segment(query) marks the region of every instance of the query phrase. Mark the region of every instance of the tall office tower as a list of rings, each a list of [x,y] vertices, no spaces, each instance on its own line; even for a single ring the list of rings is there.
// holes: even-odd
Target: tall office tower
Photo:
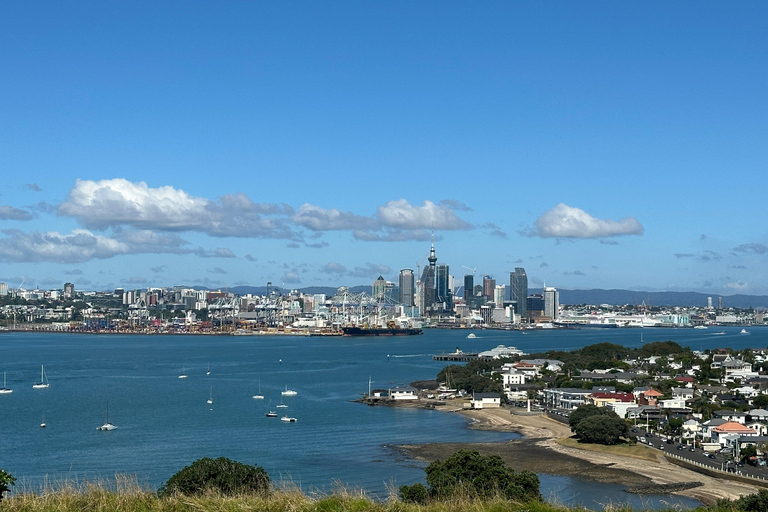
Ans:
[[[449,266],[447,265],[440,265],[436,267],[435,280],[435,303],[439,305],[443,311],[449,311],[453,309],[453,299],[450,281]]]
[[[8,287],[7,283],[0,283],[0,296],[4,296],[8,295]]]
[[[74,284],[72,283],[65,283],[63,289],[63,295],[68,298],[70,298],[74,296]]]
[[[522,321],[526,321],[527,317],[527,305],[528,285],[526,272],[523,268],[517,267],[515,271],[510,273],[510,300],[517,303],[517,312],[521,318]]]
[[[708,308],[712,308],[713,305],[712,298],[710,295],[708,298],[707,296],[707,306]]]
[[[414,273],[412,269],[401,269],[399,276],[399,303],[409,307],[414,305]]]
[[[469,302],[470,298],[475,294],[473,294],[474,288],[474,276],[471,274],[466,274],[464,277],[464,294],[463,294],[465,302]]]
[[[718,308],[721,309],[723,308],[723,300],[721,296],[719,297],[718,298]]]
[[[384,280],[382,276],[379,276],[377,280],[372,284],[372,297],[376,299],[381,299],[385,295],[386,287],[386,280]]]
[[[552,321],[556,321],[558,319],[559,303],[559,293],[554,287],[545,287],[543,291],[544,305],[544,312],[545,316],[550,317]]]
[[[483,277],[483,296],[489,299],[493,299],[496,284],[494,279],[487,275]]]
[[[497,308],[502,308],[505,300],[506,290],[505,285],[496,285],[494,291],[493,300]]]

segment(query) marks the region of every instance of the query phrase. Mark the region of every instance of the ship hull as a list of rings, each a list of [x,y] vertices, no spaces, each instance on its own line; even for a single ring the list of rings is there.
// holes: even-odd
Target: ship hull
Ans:
[[[399,336],[418,335],[423,334],[422,328],[371,328],[349,327],[342,327],[342,332],[344,336]]]

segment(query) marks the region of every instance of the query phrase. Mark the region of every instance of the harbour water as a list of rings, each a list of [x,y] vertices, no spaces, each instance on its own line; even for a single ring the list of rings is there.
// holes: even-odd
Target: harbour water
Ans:
[[[477,331],[477,338],[466,339],[467,331],[426,330],[423,336],[374,338],[259,336],[143,336],[13,333],[0,333],[0,372],[7,372],[8,385],[15,392],[0,397],[0,467],[15,475],[23,488],[35,490],[48,481],[109,479],[120,473],[136,475],[140,483],[156,488],[178,470],[199,458],[223,456],[264,467],[277,483],[291,483],[306,491],[330,492],[338,484],[367,490],[373,497],[386,497],[392,487],[424,480],[423,465],[404,458],[392,445],[434,442],[486,442],[513,439],[515,434],[471,430],[462,416],[420,409],[369,407],[351,401],[367,390],[370,376],[373,388],[387,388],[433,377],[446,364],[432,361],[431,355],[460,348],[466,352],[487,350],[501,344],[517,347],[528,353],[546,350],[571,350],[602,341],[637,347],[641,345],[640,330],[586,329],[582,330],[525,332]],[[542,474],[542,493],[550,501],[599,509],[606,503],[629,503],[636,507],[697,506],[696,500],[666,496],[640,497],[623,492],[623,487]],[[746,336],[736,327],[704,330],[642,329],[644,342],[672,340],[695,349],[767,347],[768,331],[755,328]],[[51,388],[34,390],[31,384],[40,378],[40,365],[45,365]],[[265,417],[267,407],[298,419],[295,424]],[[109,433],[95,430],[104,422],[108,404],[110,421],[120,428]],[[285,386],[298,392],[297,397],[280,397]],[[260,383],[265,400],[253,400]],[[282,399],[288,408],[275,409]],[[47,428],[38,427],[44,417]]]

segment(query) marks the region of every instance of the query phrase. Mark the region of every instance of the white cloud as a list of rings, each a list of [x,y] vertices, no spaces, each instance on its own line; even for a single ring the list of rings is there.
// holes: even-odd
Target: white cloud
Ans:
[[[33,262],[80,263],[95,259],[104,259],[125,254],[150,253],[174,253],[178,254],[199,253],[200,250],[184,247],[188,243],[172,233],[163,235],[145,231],[118,232],[112,238],[95,234],[87,230],[74,230],[67,235],[56,232],[38,232],[24,233],[18,230],[2,230],[6,237],[0,239],[0,262]]]
[[[320,268],[320,272],[331,274],[343,274],[347,272],[347,268],[338,263],[334,262],[329,262],[329,263]]]
[[[620,221],[615,221],[608,219],[598,219],[577,208],[560,203],[539,217],[535,222],[535,228],[531,234],[544,238],[575,238],[590,239],[624,235],[641,235],[644,231],[643,226],[634,218],[628,217]]]
[[[152,189],[144,182],[135,183],[124,179],[112,179],[98,181],[78,180],[58,209],[58,215],[74,217],[84,226],[90,229],[104,230],[110,227],[131,226],[138,228],[172,231],[199,231],[213,236],[287,238],[294,236],[286,223],[286,216],[292,213],[292,208],[286,205],[272,204],[257,204],[241,193],[222,196],[217,202],[204,198],[191,196],[182,190],[167,186]]]
[[[377,216],[382,226],[393,228],[409,230],[420,229],[451,230],[459,230],[470,229],[472,226],[458,217],[454,212],[450,204],[444,204],[438,205],[428,200],[424,201],[423,206],[414,206],[404,199],[391,201],[377,208]]]
[[[303,204],[292,218],[294,222],[314,231],[345,230],[368,229],[376,227],[376,222],[373,218],[361,216],[349,212],[345,212],[335,209],[325,209],[315,205],[307,204]]]

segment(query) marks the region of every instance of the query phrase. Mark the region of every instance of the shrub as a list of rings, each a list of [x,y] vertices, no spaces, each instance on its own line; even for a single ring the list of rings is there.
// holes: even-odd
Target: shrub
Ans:
[[[399,487],[399,495],[401,500],[406,503],[426,504],[429,498],[429,491],[422,483],[416,483],[416,484],[409,486],[404,485]]]
[[[15,478],[4,470],[0,470],[0,502],[2,502],[3,496],[5,492],[10,490],[10,486],[14,485],[16,480]]]
[[[270,478],[267,472],[262,468],[240,463],[223,457],[217,459],[201,458],[172,476],[160,490],[161,495],[170,495],[176,493],[195,495],[211,491],[217,491],[223,494],[254,493],[267,493],[270,488]]]
[[[582,442],[610,445],[613,445],[618,443],[620,437],[626,435],[629,430],[625,421],[618,417],[597,415],[584,418],[572,429]]]
[[[539,480],[536,474],[526,470],[517,473],[506,465],[498,455],[484,456],[474,450],[460,450],[445,460],[433,462],[426,467],[426,477],[430,496],[442,499],[462,494],[474,498],[491,498],[499,494],[508,499],[524,502],[540,499]]]

